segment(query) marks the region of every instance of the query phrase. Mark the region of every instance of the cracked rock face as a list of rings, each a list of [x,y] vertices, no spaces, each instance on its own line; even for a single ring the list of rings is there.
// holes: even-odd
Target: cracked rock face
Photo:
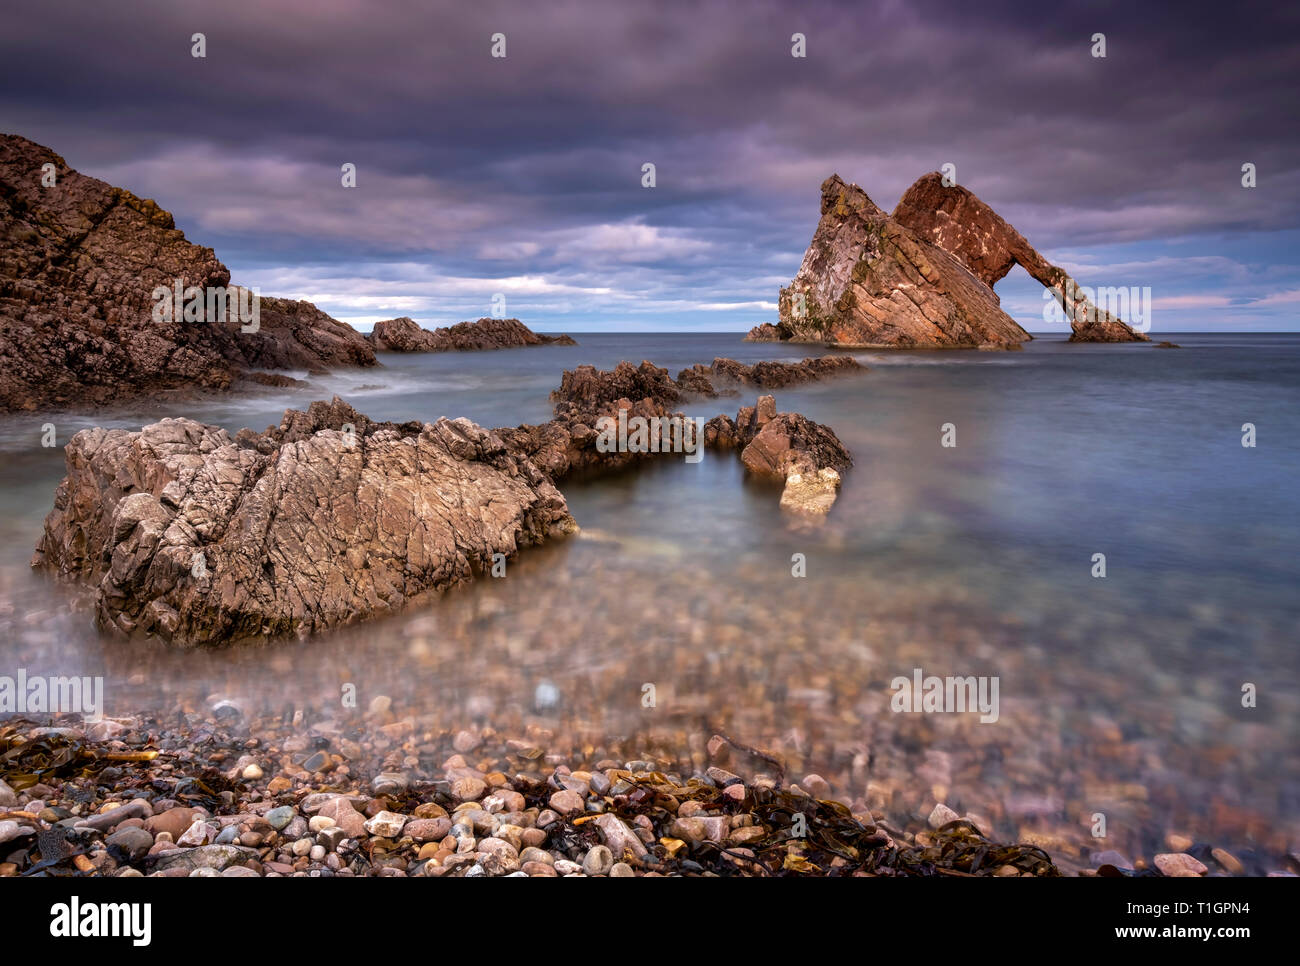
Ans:
[[[150,633],[178,643],[203,644],[318,630],[400,609],[416,599],[469,579],[503,555],[577,529],[562,495],[531,461],[507,450],[500,437],[464,419],[398,425],[373,423],[337,399],[302,412],[288,411],[281,425],[258,435],[246,429],[233,438],[224,430],[185,419],[167,419],[134,432],[96,428],[79,432],[67,446],[67,477],[59,488],[32,564],[93,586],[97,624],[107,630]]]
[[[1000,308],[998,296],[953,256],[889,217],[858,187],[833,176],[822,184],[821,218],[799,270],[790,286],[780,291],[780,327],[795,339],[861,347],[974,347],[987,342],[1021,342],[1031,337]]]
[[[964,187],[944,188],[938,174],[923,177],[906,193],[892,217],[875,205],[862,189],[834,175],[821,185],[821,218],[800,268],[790,286],[781,290],[779,331],[784,338],[856,347],[930,348],[1011,346],[1032,337],[1003,311],[992,285],[1017,262],[1055,292],[1072,321],[1074,341],[1122,341],[1146,339],[1083,298],[1068,275],[1048,263],[1010,226]]]
[[[1064,271],[1049,262],[1017,231],[974,194],[962,186],[944,186],[938,172],[921,177],[905,193],[894,210],[893,219],[958,258],[974,274],[990,288],[1018,264],[1053,293],[1072,325],[1071,341],[1121,342],[1126,341],[1148,341],[1148,337],[1094,304],[1084,296],[1076,282]]]
[[[262,299],[258,332],[242,332],[238,316],[203,310],[199,319],[189,320],[178,310],[170,320],[155,320],[153,290],[177,282],[204,289],[229,286],[230,273],[210,249],[191,244],[158,204],[74,171],[54,152],[16,135],[0,135],[0,411],[105,403],[139,394],[181,387],[225,389],[242,367],[314,368],[338,364],[374,364],[374,355],[360,334],[305,303]],[[55,184],[41,184],[50,171]]]

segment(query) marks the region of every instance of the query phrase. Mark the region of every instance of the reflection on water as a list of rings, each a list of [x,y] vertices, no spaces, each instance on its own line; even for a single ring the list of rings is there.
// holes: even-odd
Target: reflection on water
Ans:
[[[1282,853],[1298,833],[1300,660],[1294,652],[1298,450],[1286,426],[1300,399],[1300,341],[1292,337],[1179,337],[1183,351],[1032,343],[1024,353],[864,353],[865,376],[776,394],[779,406],[833,426],[857,459],[827,522],[798,526],[777,509],[778,489],[746,479],[735,457],[710,453],[694,466],[675,456],[641,470],[564,487],[583,535],[521,555],[503,580],[484,580],[419,611],[269,647],[190,652],[99,638],[75,590],[30,573],[25,565],[62,470],[58,454],[39,448],[39,416],[3,423],[4,549],[0,564],[0,666],[50,674],[104,674],[108,714],[204,706],[223,696],[251,707],[337,709],[342,684],[355,683],[361,703],[388,694],[396,710],[450,728],[477,726],[520,735],[531,724],[553,731],[557,751],[575,753],[611,735],[645,734],[679,755],[697,757],[715,729],[786,757],[791,775],[820,772],[837,795],[901,819],[926,813],[937,799],[982,818],[1002,837],[1035,835],[1065,861],[1099,847],[1150,856],[1171,830],[1239,850]],[[584,336],[583,347],[398,359],[360,384],[391,386],[344,395],[376,419],[468,415],[490,426],[545,419],[561,367],[647,358],[675,369],[722,354],[745,359],[799,357],[789,347],[739,344],[733,336]],[[999,721],[980,725],[977,715],[891,713],[889,682],[919,667],[927,674],[999,677]],[[183,414],[229,426],[272,424],[282,408],[325,394],[201,402]],[[748,396],[687,405],[688,414],[706,416],[752,402]],[[1101,846],[1088,835],[1095,812],[1106,814],[1109,837]],[[1240,446],[1241,423],[1258,425],[1259,447]],[[1259,686],[1258,708],[1241,707],[1242,683]],[[957,448],[938,445],[944,422],[957,424]],[[1093,553],[1106,554],[1107,579],[1091,577]],[[54,419],[62,440],[86,420]],[[807,577],[791,576],[792,555],[806,556]],[[655,707],[642,707],[644,684],[655,684]]]

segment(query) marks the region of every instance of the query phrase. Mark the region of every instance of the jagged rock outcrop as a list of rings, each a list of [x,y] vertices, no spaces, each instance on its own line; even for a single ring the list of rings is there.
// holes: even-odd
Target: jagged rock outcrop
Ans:
[[[402,317],[376,322],[366,338],[376,351],[408,352],[433,352],[438,350],[433,333],[423,328],[410,317]]]
[[[285,413],[280,423],[259,433],[247,428],[234,434],[187,419],[166,419],[135,432],[98,428],[80,431],[66,447],[67,475],[59,487],[31,564],[92,587],[97,625],[122,634],[145,633],[183,644],[211,644],[316,631],[397,610],[490,568],[493,558],[577,529],[556,484],[577,472],[605,472],[672,452],[698,453],[699,447],[736,448],[752,472],[785,480],[783,508],[825,514],[851,457],[832,431],[794,413],[777,413],[771,395],[729,417],[716,417],[701,436],[695,420],[669,410],[679,395],[665,368],[624,363],[605,373],[587,366],[566,374],[555,394],[555,418],[545,424],[486,430],[465,419],[398,423],[375,423],[338,398]],[[684,448],[601,449],[601,417],[620,417],[653,417],[684,432]]]
[[[945,186],[939,173],[930,173],[917,180],[903,195],[893,213],[893,219],[953,255],[990,288],[1017,264],[1054,294],[1072,327],[1071,341],[1113,342],[1148,341],[1148,337],[1094,304],[1081,291],[1077,283],[1063,270],[1049,262],[1015,229],[963,185]]]
[[[597,444],[601,419],[632,421],[635,417],[678,420],[688,443],[716,450],[737,449],[748,469],[759,475],[788,481],[798,474],[785,505],[798,509],[811,509],[815,503],[828,510],[839,484],[839,473],[852,464],[851,456],[832,431],[796,413],[777,413],[772,395],[761,396],[755,407],[741,407],[735,422],[723,414],[706,421],[700,440],[695,422],[675,407],[694,392],[689,388],[716,370],[698,365],[682,371],[675,383],[665,370],[645,360],[638,367],[623,361],[610,371],[584,365],[563,374],[561,386],[550,395],[555,404],[555,418],[540,426],[527,425],[495,430],[511,449],[532,461],[557,483],[574,474],[612,471],[644,459],[659,457],[663,452],[600,451]],[[828,357],[781,365],[783,385],[862,368],[848,357]],[[747,377],[761,366],[750,367],[721,358],[716,372]]]
[[[548,335],[535,333],[517,319],[482,318],[474,322],[461,322],[449,327],[441,327],[431,331],[421,327],[409,316],[375,323],[372,331],[367,337],[375,349],[383,351],[408,352],[436,352],[485,350],[544,345],[577,345],[568,335]]]
[[[821,218],[800,268],[790,286],[780,291],[780,332],[795,340],[859,347],[923,348],[1001,346],[1024,342],[1032,337],[1002,310],[992,286],[1018,260],[1039,280],[1055,289],[1071,319],[1076,342],[1145,339],[1109,314],[1095,310],[1065,273],[1046,262],[1011,227],[963,187],[944,188],[937,174],[920,179],[906,194],[892,217],[876,206],[861,188],[832,175],[821,187]],[[951,197],[935,192],[956,192]]]
[[[644,360],[638,367],[625,361],[605,372],[587,364],[562,373],[561,385],[549,395],[554,405],[554,418],[545,424],[500,428],[494,430],[512,450],[532,461],[556,483],[570,476],[590,472],[609,472],[661,454],[623,449],[601,452],[597,445],[601,418],[617,421],[622,410],[625,418],[660,419],[674,415],[672,408],[682,397],[667,370]],[[695,446],[693,424],[687,425],[685,415],[676,412],[680,432],[689,433],[683,440]]]
[[[551,401],[558,403],[569,403],[583,411],[594,411],[605,405],[624,398],[634,400],[649,399],[663,406],[669,406],[678,402],[681,395],[667,369],[655,366],[647,360],[637,366],[623,360],[613,370],[601,371],[590,365],[582,365],[563,372],[560,387],[550,394]]]
[[[229,360],[252,368],[316,370],[337,366],[360,367],[376,365],[374,352],[362,333],[322,312],[312,302],[263,296],[261,300],[257,332],[243,332],[233,319],[225,330],[229,337],[223,353]]]
[[[780,341],[788,337],[778,326],[771,323],[762,323],[750,329],[743,341],[758,342]]]
[[[865,372],[867,368],[849,355],[829,355],[816,358],[806,358],[797,363],[761,361],[750,366],[728,358],[716,357],[708,367],[699,364],[679,372],[677,379],[678,387],[684,392],[709,395],[704,386],[712,387],[713,382],[717,381],[768,389],[780,388],[817,381],[834,376]]]
[[[233,438],[225,430],[186,419],[167,419],[136,432],[95,428],[78,433],[66,447],[67,477],[59,487],[32,565],[84,582],[94,589],[96,621],[104,629],[155,634],[170,641],[200,644],[314,631],[399,609],[492,566],[494,554],[513,555],[519,548],[577,529],[563,498],[544,473],[491,432],[463,419],[398,425],[372,422],[337,398],[331,403],[314,403],[307,412],[287,411],[281,424],[259,435],[246,429]]]
[[[239,315],[206,302],[192,318],[179,308],[170,319],[155,320],[154,288],[172,288],[177,281],[205,290],[226,289],[231,274],[210,249],[189,243],[170,215],[154,202],[76,172],[50,150],[16,135],[0,135],[0,411],[104,403],[134,395],[181,387],[225,389],[243,367],[323,368],[333,365],[374,364],[373,354],[359,334],[305,304],[263,298],[258,332],[242,331]]]
[[[822,514],[828,512],[837,497],[843,471],[852,465],[851,455],[832,430],[796,413],[777,413],[773,395],[759,396],[755,407],[741,407],[734,421],[725,415],[716,416],[705,425],[705,446],[718,449],[739,449],[742,463],[755,475],[786,482],[780,504],[785,509]]]

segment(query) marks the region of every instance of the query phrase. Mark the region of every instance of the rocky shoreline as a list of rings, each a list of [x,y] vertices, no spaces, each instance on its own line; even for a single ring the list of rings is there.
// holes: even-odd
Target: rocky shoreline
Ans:
[[[388,698],[379,695],[366,711],[307,722],[302,708],[279,715],[246,715],[238,705],[221,700],[204,712],[46,724],[14,719],[0,725],[0,875],[355,877],[789,876],[1202,877],[1249,875],[1244,863],[1228,851],[1169,836],[1169,850],[1132,863],[1116,852],[1099,852],[1092,867],[1067,872],[1038,844],[993,842],[980,827],[981,821],[938,803],[923,820],[902,820],[832,799],[827,781],[813,773],[790,782],[780,759],[716,733],[687,759],[634,747],[635,741],[615,739],[577,754],[550,751],[570,744],[540,727],[513,738],[486,727],[446,731],[394,713]]]
[[[392,714],[386,697],[378,697],[366,713],[304,727],[301,709],[289,717],[247,717],[229,701],[175,725],[149,716],[77,726],[45,727],[19,721],[0,725],[0,875],[353,877],[758,876],[1058,876],[1060,872],[1041,848],[992,842],[970,821],[938,807],[925,827],[905,830],[828,798],[827,782],[814,774],[790,784],[779,761],[718,734],[708,741],[704,768],[652,755],[624,761],[630,747],[590,748],[591,763],[548,753],[546,732],[536,730],[516,740],[483,729],[434,734]],[[763,769],[745,778],[731,770],[756,763]],[[374,773],[357,760],[382,761]]]

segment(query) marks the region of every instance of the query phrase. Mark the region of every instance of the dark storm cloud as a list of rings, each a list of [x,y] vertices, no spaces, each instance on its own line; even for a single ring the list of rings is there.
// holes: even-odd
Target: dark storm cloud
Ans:
[[[704,327],[770,316],[778,285],[793,273],[816,220],[817,186],[832,170],[860,183],[885,208],[920,174],[954,162],[959,178],[1052,255],[1138,272],[1100,284],[1186,284],[1161,247],[1182,239],[1262,232],[1260,260],[1294,269],[1300,176],[1290,104],[1300,77],[1295,11],[1239,4],[1223,9],[1128,4],[732,3],[371,3],[331,1],[168,3],[99,3],[11,6],[0,42],[0,127],[49,145],[80,169],[154,197],[245,277],[290,286],[358,317],[386,314],[407,291],[417,318],[475,314],[487,291],[513,291],[541,316],[690,315],[693,306],[749,302],[741,314],[703,316]],[[1215,283],[1238,295],[1264,277],[1244,266]],[[358,164],[360,188],[341,191],[337,172],[343,160]],[[1285,270],[1271,272],[1264,299],[1300,282]],[[1258,164],[1260,188],[1240,188],[1240,167]],[[508,57],[489,57],[490,34],[506,33]],[[640,165],[657,164],[658,188],[640,188]],[[790,57],[790,36],[807,34],[808,58]],[[206,34],[208,58],[190,57],[190,35]],[[1102,257],[1088,248],[1125,243],[1139,249]],[[1107,58],[1088,54],[1096,32],[1106,34]]]

